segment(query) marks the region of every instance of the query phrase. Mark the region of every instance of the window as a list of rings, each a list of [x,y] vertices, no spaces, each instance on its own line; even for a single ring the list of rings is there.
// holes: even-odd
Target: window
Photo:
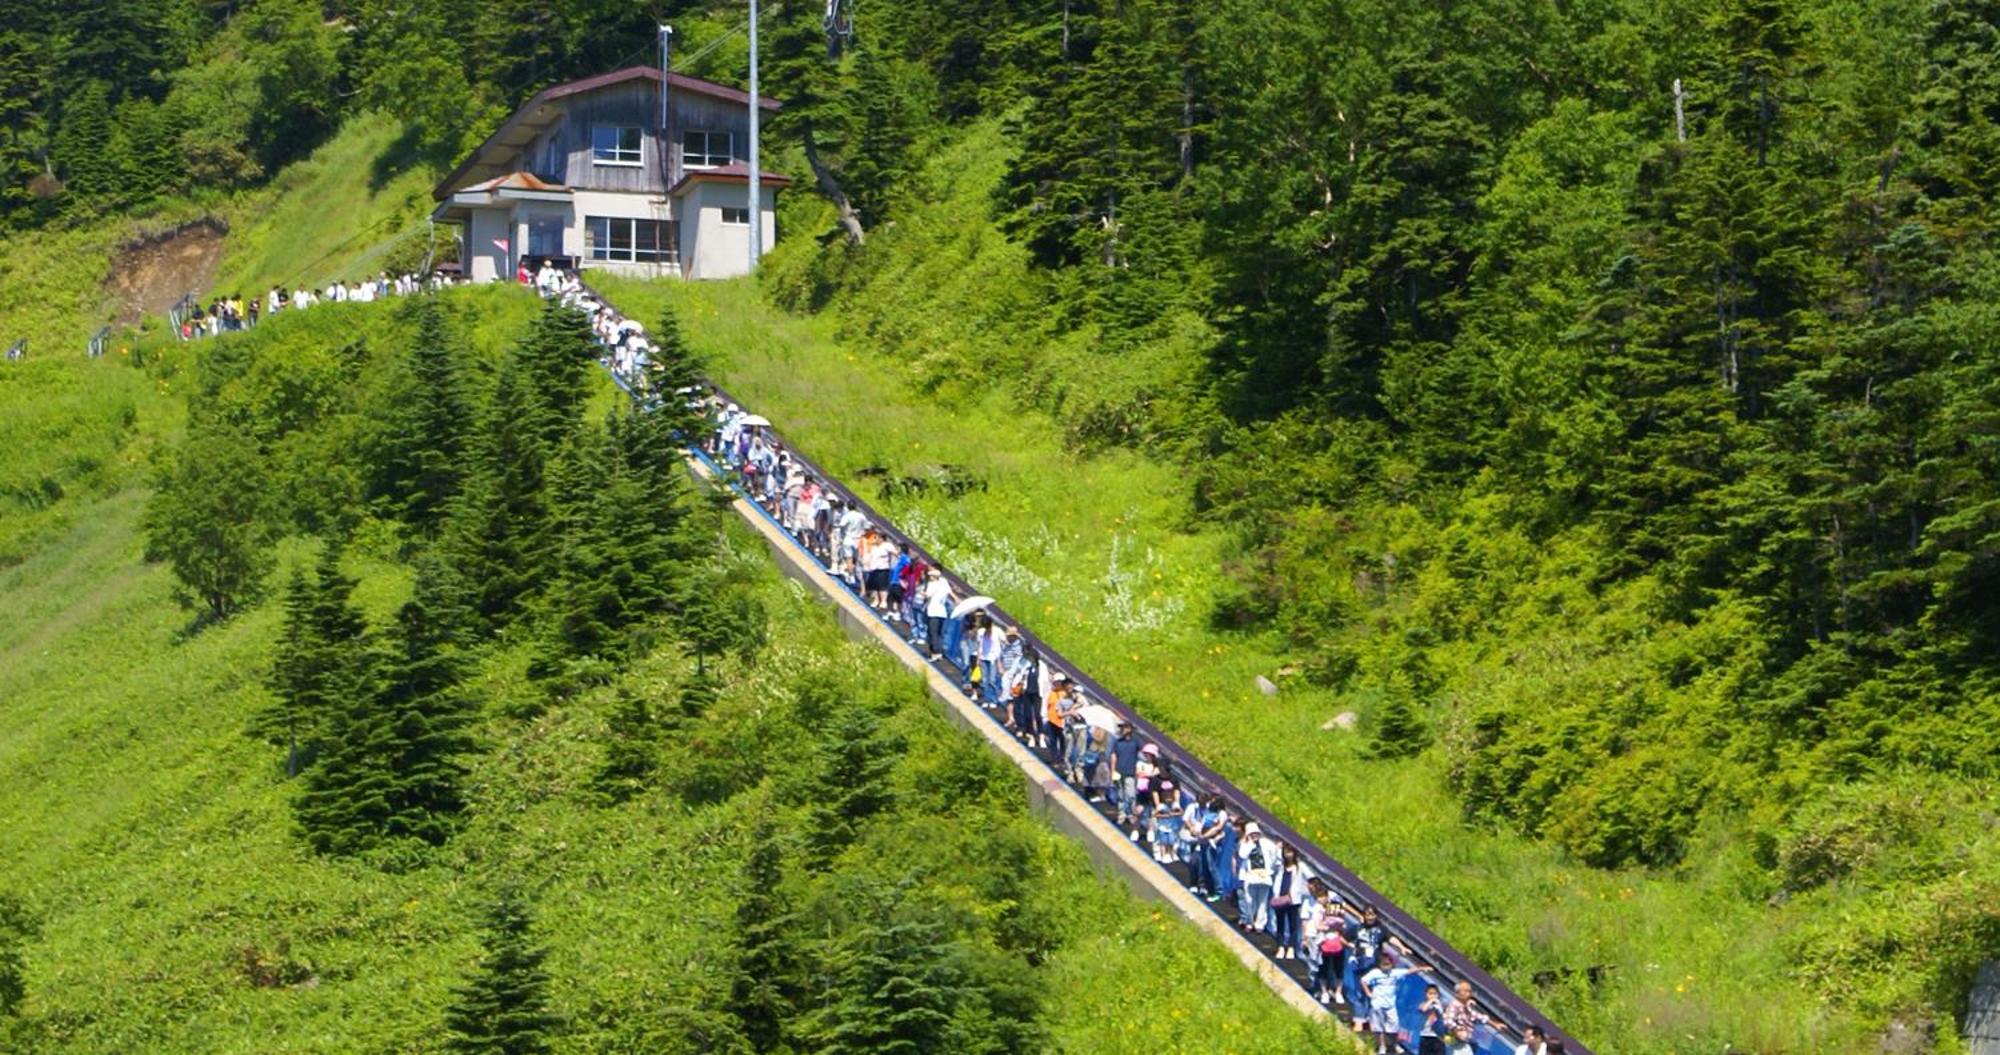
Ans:
[[[726,225],[738,225],[747,226],[749,222],[749,211],[747,207],[722,207],[721,212],[721,222]]]
[[[683,165],[688,168],[711,168],[729,165],[732,159],[732,133],[721,132],[690,130],[683,134]]]
[[[586,223],[588,244],[586,248],[589,259],[606,261],[673,262],[677,260],[676,225],[668,221],[602,217],[588,217]]]
[[[563,256],[563,237],[564,221],[561,217],[537,216],[529,219],[528,224],[527,251],[530,256]]]
[[[565,159],[561,149],[560,136],[551,134],[544,143],[539,163],[534,169],[535,174],[548,181],[559,184],[566,182]]]
[[[615,126],[599,125],[592,128],[592,155],[594,163],[608,165],[639,165],[642,161],[642,129],[637,126]]]

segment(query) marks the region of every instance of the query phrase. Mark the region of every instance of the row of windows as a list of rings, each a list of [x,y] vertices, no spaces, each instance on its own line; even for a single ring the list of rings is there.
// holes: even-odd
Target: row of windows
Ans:
[[[643,135],[640,126],[594,125],[592,129],[592,157],[594,163],[608,165],[640,165],[643,159]],[[682,135],[683,163],[687,168],[710,168],[728,165],[732,161],[733,133],[690,129]]]
[[[608,261],[675,262],[677,258],[677,225],[671,221],[601,217],[586,217],[587,254],[590,259]]]

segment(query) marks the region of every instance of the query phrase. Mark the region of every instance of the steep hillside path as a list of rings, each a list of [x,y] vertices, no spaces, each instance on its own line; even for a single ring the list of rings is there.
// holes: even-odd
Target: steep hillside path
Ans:
[[[1351,920],[1364,905],[1376,908],[1401,964],[1422,963],[1447,993],[1460,980],[1470,985],[1476,1001],[1497,1028],[1482,1029],[1473,1046],[1480,1055],[1510,1055],[1525,1026],[1538,1026],[1572,1053],[1590,1055],[1590,1049],[1549,1022],[1537,1009],[1228,780],[1217,773],[1031,631],[1027,625],[996,604],[984,609],[998,625],[1015,629],[1051,673],[1060,673],[1133,727],[1143,742],[1154,744],[1183,785],[1201,796],[1218,795],[1231,813],[1256,823],[1268,838],[1294,849],[1306,871],[1322,880]],[[951,702],[963,701],[992,741],[1004,740],[1028,752],[966,688],[967,672],[950,659],[931,660],[912,645],[906,627],[875,612],[744,488],[732,460],[691,446],[687,456],[699,476],[723,480],[738,494],[737,510],[770,540],[784,561],[812,571],[808,581],[856,620],[877,624],[881,632],[869,634],[913,666],[924,667],[935,692]],[[1129,843],[1108,818],[1109,809],[1069,783],[1055,761],[1036,749],[1027,768],[1052,797],[1066,796],[1092,812],[1100,823],[1074,833],[1122,857],[1132,853],[1141,872],[1151,870],[1156,881],[1142,880],[1129,869],[1121,869],[1153,896],[1164,896],[1169,887],[1185,896],[1189,879],[1184,865],[1154,863]],[[1253,944],[1264,969],[1258,971],[1289,1000],[1308,989],[1301,960],[1275,960],[1276,943],[1266,931],[1240,931],[1233,898],[1209,902],[1190,896],[1165,898],[1187,917],[1232,944]],[[957,598],[971,597],[980,593],[770,426],[759,426],[767,444],[788,454],[795,468],[821,483],[836,499],[859,510],[877,531],[943,574]],[[1413,1013],[1422,997],[1422,976],[1411,975],[1397,991],[1409,1051],[1417,1050]],[[651,401],[636,376],[610,370],[615,381],[643,405]],[[1344,989],[1352,1006],[1365,1006],[1350,959]],[[714,396],[745,411],[754,410],[711,383]],[[1219,919],[1230,926],[1220,929],[1208,926]],[[1308,995],[1304,1006],[1317,1006]]]

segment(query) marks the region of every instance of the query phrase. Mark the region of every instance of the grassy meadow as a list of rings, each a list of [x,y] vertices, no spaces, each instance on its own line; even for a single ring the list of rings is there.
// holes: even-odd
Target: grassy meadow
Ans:
[[[1718,833],[1674,870],[1598,870],[1578,865],[1549,845],[1463,824],[1433,751],[1403,764],[1371,760],[1359,735],[1322,728],[1336,713],[1369,705],[1286,676],[1282,641],[1211,628],[1207,614],[1224,583],[1225,537],[1189,520],[1190,481],[1171,467],[1123,450],[1082,458],[1065,449],[1060,425],[997,392],[928,398],[914,379],[921,366],[882,355],[867,341],[842,339],[832,315],[798,317],[774,310],[749,281],[689,284],[603,279],[598,285],[624,311],[645,320],[670,303],[714,376],[822,464],[867,491],[866,468],[919,478],[948,468],[980,480],[981,489],[952,500],[933,493],[880,496],[878,507],[1186,745],[1603,1053],[1856,1051],[1868,1043],[1859,1017],[1823,999],[1816,980],[1794,976],[1785,950],[1812,918],[1843,911],[1838,888],[1772,908],[1764,903],[1750,845]],[[1284,691],[1268,699],[1252,684],[1257,675],[1277,676]],[[1553,984],[1536,985],[1537,972],[1557,972]]]
[[[197,358],[223,345],[166,346],[146,370],[121,361],[56,360],[4,375],[0,421],[30,423],[6,450],[10,503],[0,509],[10,559],[0,578],[0,767],[0,890],[25,901],[40,930],[24,950],[28,995],[20,1015],[27,1050],[71,1052],[421,1052],[441,1050],[442,1009],[478,953],[479,908],[498,885],[533,891],[566,1053],[701,1051],[679,1013],[713,999],[731,933],[750,827],[781,778],[783,752],[794,697],[810,679],[883,701],[887,724],[907,746],[891,776],[902,806],[842,868],[889,878],[941,845],[978,845],[996,825],[1023,854],[1031,883],[1005,900],[938,875],[917,889],[975,916],[1035,921],[1043,1046],[1072,1052],[1279,1052],[1326,1048],[1331,1036],[1305,1023],[1214,943],[1094,873],[1081,849],[1028,818],[1016,782],[974,737],[954,729],[892,659],[844,637],[824,607],[778,576],[746,533],[731,535],[728,558],[769,613],[769,647],[753,662],[725,661],[721,698],[668,754],[659,786],[612,807],[591,786],[620,699],[672,700],[691,671],[680,645],[667,643],[580,698],[544,709],[525,675],[525,649],[509,642],[485,652],[470,684],[480,703],[468,828],[436,852],[381,861],[316,858],[296,837],[282,750],[248,731],[272,697],[266,683],[281,622],[277,598],[193,634],[168,569],[141,559],[148,462],[178,437]],[[229,341],[307,389],[325,343],[360,337],[380,361],[403,325],[389,304],[296,316]],[[346,561],[371,624],[383,625],[411,587],[392,532],[362,529]],[[511,342],[533,299],[505,288],[454,296],[456,314],[482,360]],[[274,583],[316,556],[315,539],[282,541]],[[682,783],[715,772],[742,786],[728,796],[689,796]],[[22,486],[48,497],[31,510],[11,501]]]

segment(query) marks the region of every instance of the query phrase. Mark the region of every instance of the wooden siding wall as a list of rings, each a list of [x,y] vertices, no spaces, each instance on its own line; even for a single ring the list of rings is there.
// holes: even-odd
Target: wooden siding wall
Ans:
[[[653,82],[629,82],[563,100],[566,115],[556,127],[530,144],[512,167],[574,188],[663,194],[668,189],[659,161],[657,131],[657,96]],[[675,135],[691,130],[729,132],[732,137],[732,161],[747,162],[748,118],[743,106],[679,90],[673,94]],[[597,165],[592,161],[591,127],[598,125],[638,125],[642,130],[644,163],[638,167]],[[548,143],[556,142],[555,165],[548,164]],[[681,145],[676,142],[671,146],[678,164]]]

